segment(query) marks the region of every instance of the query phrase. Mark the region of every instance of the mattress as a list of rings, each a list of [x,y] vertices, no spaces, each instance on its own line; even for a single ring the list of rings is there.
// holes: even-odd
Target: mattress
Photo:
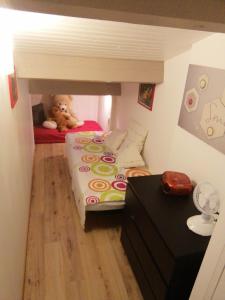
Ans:
[[[120,209],[124,207],[125,203],[125,194],[127,183],[127,177],[134,176],[139,176],[150,175],[149,171],[145,168],[133,168],[129,169],[121,168],[116,162],[116,155],[110,151],[104,143],[104,139],[101,132],[96,133],[90,132],[78,132],[80,133],[66,135],[66,154],[68,161],[69,168],[72,180],[72,189],[74,193],[76,205],[78,210],[82,226],[85,227],[86,211],[96,211]]]
[[[102,129],[100,125],[95,121],[91,120],[86,120],[82,126],[76,128],[61,132],[56,129],[49,129],[42,127],[34,127],[34,134],[35,144],[56,143],[64,143],[65,141],[65,135],[68,133],[73,133],[87,131],[94,131],[92,132],[98,131],[102,131]]]

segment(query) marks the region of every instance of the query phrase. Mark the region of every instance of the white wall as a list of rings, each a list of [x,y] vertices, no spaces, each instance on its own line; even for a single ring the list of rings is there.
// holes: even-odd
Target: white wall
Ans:
[[[225,168],[225,155],[221,153],[176,125],[175,127],[171,150],[168,163],[168,168],[173,168],[182,170],[190,174],[196,181],[207,180],[214,184],[219,190],[221,194],[221,198],[224,199],[225,195],[224,179],[222,175]],[[195,64],[223,69],[225,69],[225,35],[221,34],[216,34],[193,45],[188,63]],[[179,110],[178,110],[175,116],[177,120],[179,116]],[[180,91],[184,91],[184,86],[179,86]],[[182,98],[177,100],[179,106]]]
[[[165,70],[164,83],[157,86],[153,106],[153,111],[149,111],[137,103],[138,91],[138,84],[122,84],[122,96],[117,98],[117,108],[116,112],[117,118],[117,126],[124,128],[126,127],[130,118],[133,118],[140,122],[149,129],[149,135],[145,147],[144,156],[150,168],[153,173],[160,173],[166,169],[172,169],[186,172],[190,175],[192,179],[197,181],[204,180],[208,180],[214,184],[219,190],[222,198],[225,198],[225,192],[224,181],[221,170],[225,169],[225,156],[216,150],[182,129],[177,125],[181,106],[188,68],[189,64],[196,64],[225,69],[225,35],[221,34],[216,34],[193,45],[192,49],[172,59],[168,60],[165,64]]]
[[[217,264],[217,260],[225,244],[224,230],[225,226],[225,188],[224,181],[225,159],[224,155],[187,132],[177,125],[189,63],[218,68],[225,69],[225,35],[221,34],[215,34],[193,45],[192,49],[172,59],[168,60],[165,64],[164,83],[157,86],[155,96],[152,113],[149,111],[137,104],[138,88],[138,84],[122,84],[122,96],[117,98],[116,114],[118,127],[126,128],[129,119],[133,118],[140,122],[149,129],[149,135],[145,145],[144,154],[146,160],[150,168],[153,173],[160,173],[165,170],[169,169],[182,171],[188,173],[192,179],[198,182],[203,180],[207,180],[214,184],[220,193],[222,204],[219,221],[215,229],[205,256],[190,299],[194,300],[207,299],[211,297],[207,291],[208,287],[213,282],[213,274]]]
[[[11,300],[22,300],[22,294],[24,275],[27,233],[29,213],[30,196],[32,176],[32,169],[34,145],[32,127],[32,121],[31,108],[28,91],[28,84],[27,80],[19,80],[19,99],[14,109],[11,109],[9,97],[7,80],[6,76],[1,75],[0,80],[1,85],[0,92],[1,105],[0,116],[0,136],[1,140],[0,155],[0,191],[1,195],[0,200],[0,243],[1,247],[0,254],[0,299]]]
[[[149,129],[149,133],[145,144],[144,153],[144,157],[152,173],[160,173],[166,169],[167,167],[172,138],[175,127],[177,123],[177,114],[179,113],[180,101],[182,98],[182,88],[184,87],[188,65],[189,51],[165,63],[164,78],[164,83],[156,86],[156,88],[152,112],[142,106],[137,102],[139,84],[128,83],[122,84],[122,96],[117,98],[116,112],[117,120],[116,124],[118,128],[126,128],[130,118],[134,119],[141,123],[145,127]]]

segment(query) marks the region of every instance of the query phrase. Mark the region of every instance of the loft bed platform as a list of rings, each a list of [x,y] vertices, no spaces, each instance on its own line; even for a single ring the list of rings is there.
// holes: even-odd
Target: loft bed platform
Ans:
[[[41,126],[36,127],[35,125],[34,130],[34,136],[35,144],[40,144],[59,143],[65,143],[65,135],[68,133],[75,133],[80,132],[91,131],[95,132],[98,131],[102,131],[102,126],[101,128],[100,124],[95,121],[91,120],[85,120],[83,125],[82,126],[71,129],[64,131],[61,132],[56,129],[48,129]]]

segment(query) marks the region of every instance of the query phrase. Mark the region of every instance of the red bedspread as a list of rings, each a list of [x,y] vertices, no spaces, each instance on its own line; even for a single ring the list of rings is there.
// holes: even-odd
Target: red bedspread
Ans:
[[[34,136],[35,142],[36,144],[55,143],[64,143],[65,141],[65,135],[68,133],[84,131],[101,131],[102,129],[100,125],[95,121],[90,120],[86,120],[82,126],[72,129],[66,131],[60,132],[56,129],[49,129],[42,127],[34,127]]]

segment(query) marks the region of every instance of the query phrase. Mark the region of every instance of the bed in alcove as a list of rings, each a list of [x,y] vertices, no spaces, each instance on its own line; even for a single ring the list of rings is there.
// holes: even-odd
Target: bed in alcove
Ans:
[[[97,122],[93,120],[85,120],[83,125],[82,126],[71,129],[65,131],[61,131],[61,132],[56,129],[48,129],[41,126],[36,127],[35,125],[34,130],[34,134],[35,144],[40,144],[59,143],[64,143],[65,141],[65,135],[68,133],[73,133],[77,132],[90,131],[94,132],[98,131],[102,131],[102,129],[101,125]]]
[[[72,108],[79,120],[85,121],[83,122],[85,123],[81,126],[63,131],[59,131],[58,129],[50,129],[42,127],[43,120],[47,119],[46,118],[46,113],[49,109],[48,104],[47,107],[43,97],[45,96],[38,94],[31,94],[31,101],[33,110],[34,132],[34,139],[36,144],[61,143],[65,143],[65,135],[68,133],[80,132],[89,131],[94,132],[105,131],[109,130],[109,121],[111,117],[111,110],[112,98],[111,96],[81,95],[72,95]]]

